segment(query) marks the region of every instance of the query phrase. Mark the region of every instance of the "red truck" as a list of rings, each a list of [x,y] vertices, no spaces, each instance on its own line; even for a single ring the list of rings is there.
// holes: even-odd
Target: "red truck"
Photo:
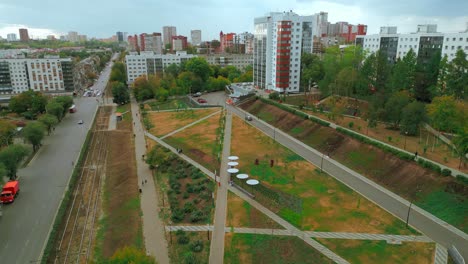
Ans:
[[[19,193],[20,189],[19,188],[19,181],[8,181],[3,187],[1,194],[0,199],[2,203],[9,203],[13,202],[15,198]]]

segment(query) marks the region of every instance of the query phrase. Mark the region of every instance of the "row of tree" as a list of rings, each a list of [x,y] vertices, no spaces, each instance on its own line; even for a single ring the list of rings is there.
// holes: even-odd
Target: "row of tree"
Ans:
[[[70,107],[73,103],[73,99],[68,96],[62,96],[53,98],[45,97],[42,93],[31,91],[26,91],[17,96],[13,97],[10,102],[10,111],[16,113],[29,119],[35,120],[28,123],[20,132],[23,138],[31,144],[34,152],[38,150],[46,133],[50,134],[50,132],[62,119]],[[23,159],[28,155],[30,151],[26,146],[19,144],[13,144],[13,137],[18,133],[17,126],[10,121],[4,120],[0,120],[0,177],[7,176],[14,180],[18,167]]]
[[[162,101],[166,100],[168,96],[181,95],[206,91],[210,92],[224,90],[226,86],[233,82],[251,82],[253,74],[252,67],[248,66],[243,72],[233,66],[227,66],[222,68],[216,65],[209,65],[205,58],[195,57],[184,62],[179,65],[173,64],[167,67],[163,75],[159,75],[141,76],[135,80],[132,86],[133,91],[137,100],[141,101],[154,98]]]
[[[119,104],[125,104],[130,102],[130,96],[129,91],[126,84],[126,71],[124,63],[119,61],[114,63],[112,67],[108,86],[109,85],[112,92],[113,98],[114,103]]]

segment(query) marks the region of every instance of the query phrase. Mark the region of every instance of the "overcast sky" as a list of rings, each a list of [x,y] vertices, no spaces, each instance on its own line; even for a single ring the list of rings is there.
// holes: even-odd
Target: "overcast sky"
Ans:
[[[438,32],[457,32],[465,30],[468,19],[468,0],[387,0],[383,1],[371,0],[334,0],[324,1],[300,0],[112,0],[0,0],[0,36],[5,38],[8,33],[18,33],[18,28],[25,27],[29,29],[30,36],[43,38],[48,34],[62,35],[69,31],[77,31],[90,37],[106,38],[114,35],[116,31],[130,32],[130,34],[146,32],[161,32],[164,25],[176,25],[178,34],[189,36],[191,29],[201,29],[203,41],[218,38],[220,31],[240,33],[246,31],[253,32],[253,19],[272,11],[283,11],[292,10],[301,15],[310,15],[321,11],[328,12],[328,22],[347,21],[354,24],[368,24],[368,34],[378,33],[380,26],[398,26],[398,32],[403,33],[414,32],[417,24],[430,23],[438,24]]]

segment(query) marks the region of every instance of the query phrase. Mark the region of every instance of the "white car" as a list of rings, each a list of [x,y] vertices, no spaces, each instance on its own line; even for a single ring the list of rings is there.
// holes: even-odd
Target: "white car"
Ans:
[[[83,120],[79,120],[78,123],[80,125],[82,125],[84,123]]]

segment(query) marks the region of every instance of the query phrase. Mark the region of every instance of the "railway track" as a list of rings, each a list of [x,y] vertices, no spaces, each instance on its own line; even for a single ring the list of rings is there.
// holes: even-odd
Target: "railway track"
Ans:
[[[57,252],[53,263],[88,263],[91,255],[96,225],[96,219],[99,215],[101,189],[106,167],[108,140],[107,141],[106,131],[108,124],[107,112],[104,108],[100,108],[97,117],[90,144],[91,147],[85,159],[84,165],[81,169],[81,171],[71,204],[67,210],[65,224],[60,237],[60,241],[57,247]]]

